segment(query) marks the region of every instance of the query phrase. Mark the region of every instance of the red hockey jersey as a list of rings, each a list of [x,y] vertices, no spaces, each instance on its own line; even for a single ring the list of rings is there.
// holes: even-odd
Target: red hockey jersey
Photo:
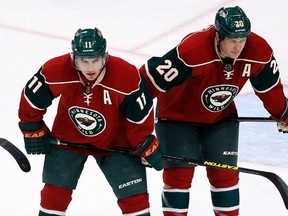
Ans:
[[[91,86],[84,82],[79,73],[74,67],[69,54],[50,59],[40,69],[27,83],[22,93],[19,110],[19,117],[21,121],[28,122],[34,122],[41,121],[48,108],[56,97],[60,97],[57,112],[51,132],[53,137],[67,142],[78,143],[88,143],[97,147],[106,149],[115,147],[128,148],[134,148],[148,136],[153,132],[154,124],[153,102],[152,97],[148,89],[137,68],[120,58],[109,55],[108,61],[104,70],[93,85]]]
[[[250,34],[247,42],[241,54],[238,59],[221,59],[218,54],[214,43],[215,37],[215,30],[214,26],[210,26],[202,31],[192,33],[186,36],[177,46],[161,57],[152,57],[140,70],[148,81],[149,88],[158,101],[158,118],[203,123],[213,123],[225,118],[235,116],[237,113],[233,100],[239,93],[246,82],[250,80],[256,94],[263,102],[265,107],[270,114],[276,118],[280,118],[286,107],[286,99],[283,92],[283,88],[280,79],[278,67],[271,48],[265,40],[254,33]]]

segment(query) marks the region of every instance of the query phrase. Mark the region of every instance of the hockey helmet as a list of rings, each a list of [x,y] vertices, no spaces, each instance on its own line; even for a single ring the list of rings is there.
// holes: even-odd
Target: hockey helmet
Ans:
[[[251,31],[251,24],[249,19],[244,12],[239,6],[235,6],[235,7],[220,8],[217,13],[215,19],[215,26],[216,30],[219,34],[219,38],[221,42],[225,37],[234,38],[248,37]]]
[[[106,51],[106,40],[103,36],[100,30],[96,28],[92,29],[78,29],[76,33],[75,34],[74,38],[71,43],[72,45],[73,57],[86,57],[91,58],[93,57],[104,56],[104,55]]]

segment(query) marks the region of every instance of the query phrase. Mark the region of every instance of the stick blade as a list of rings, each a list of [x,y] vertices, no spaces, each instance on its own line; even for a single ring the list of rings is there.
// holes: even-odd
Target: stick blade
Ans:
[[[1,146],[11,154],[14,158],[18,164],[22,171],[27,172],[29,172],[31,169],[30,163],[28,159],[20,149],[19,149],[13,144],[9,141],[3,138],[0,138],[0,146]]]
[[[281,177],[274,173],[270,172],[246,168],[235,166],[230,166],[230,167],[225,164],[215,163],[216,162],[203,161],[186,158],[174,156],[167,155],[163,155],[162,157],[167,160],[173,160],[182,161],[191,165],[196,166],[198,165],[201,166],[209,167],[219,169],[229,170],[236,171],[244,173],[258,175],[266,178],[272,182],[275,185],[279,192],[286,208],[288,211],[288,186]],[[226,165],[224,166],[221,165]]]
[[[265,173],[261,175],[263,176],[270,180],[277,188],[280,193],[286,208],[288,211],[288,187],[284,180],[274,173],[265,172]]]

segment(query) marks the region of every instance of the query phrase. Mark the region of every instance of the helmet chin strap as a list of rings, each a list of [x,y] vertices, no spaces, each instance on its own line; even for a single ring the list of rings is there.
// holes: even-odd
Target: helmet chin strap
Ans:
[[[101,70],[102,70],[106,67],[108,60],[108,56],[109,58],[108,52],[106,52],[103,57],[103,66]]]
[[[220,43],[221,42],[219,38],[219,33],[216,32],[215,35],[215,41],[214,39],[215,43],[215,44],[219,57],[223,58],[227,57],[221,52]]]
[[[93,80],[89,80],[85,77],[81,71],[77,70],[78,75],[82,84],[83,84],[85,93],[88,94],[90,93],[92,87],[93,88],[96,84],[100,83],[105,75],[106,69],[106,67],[103,67],[97,77]]]

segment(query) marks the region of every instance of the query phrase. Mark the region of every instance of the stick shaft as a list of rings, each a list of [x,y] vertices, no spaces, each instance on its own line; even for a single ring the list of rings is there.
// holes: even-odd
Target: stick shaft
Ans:
[[[275,122],[277,121],[269,117],[239,117],[231,119],[232,120],[238,121],[241,122]]]

